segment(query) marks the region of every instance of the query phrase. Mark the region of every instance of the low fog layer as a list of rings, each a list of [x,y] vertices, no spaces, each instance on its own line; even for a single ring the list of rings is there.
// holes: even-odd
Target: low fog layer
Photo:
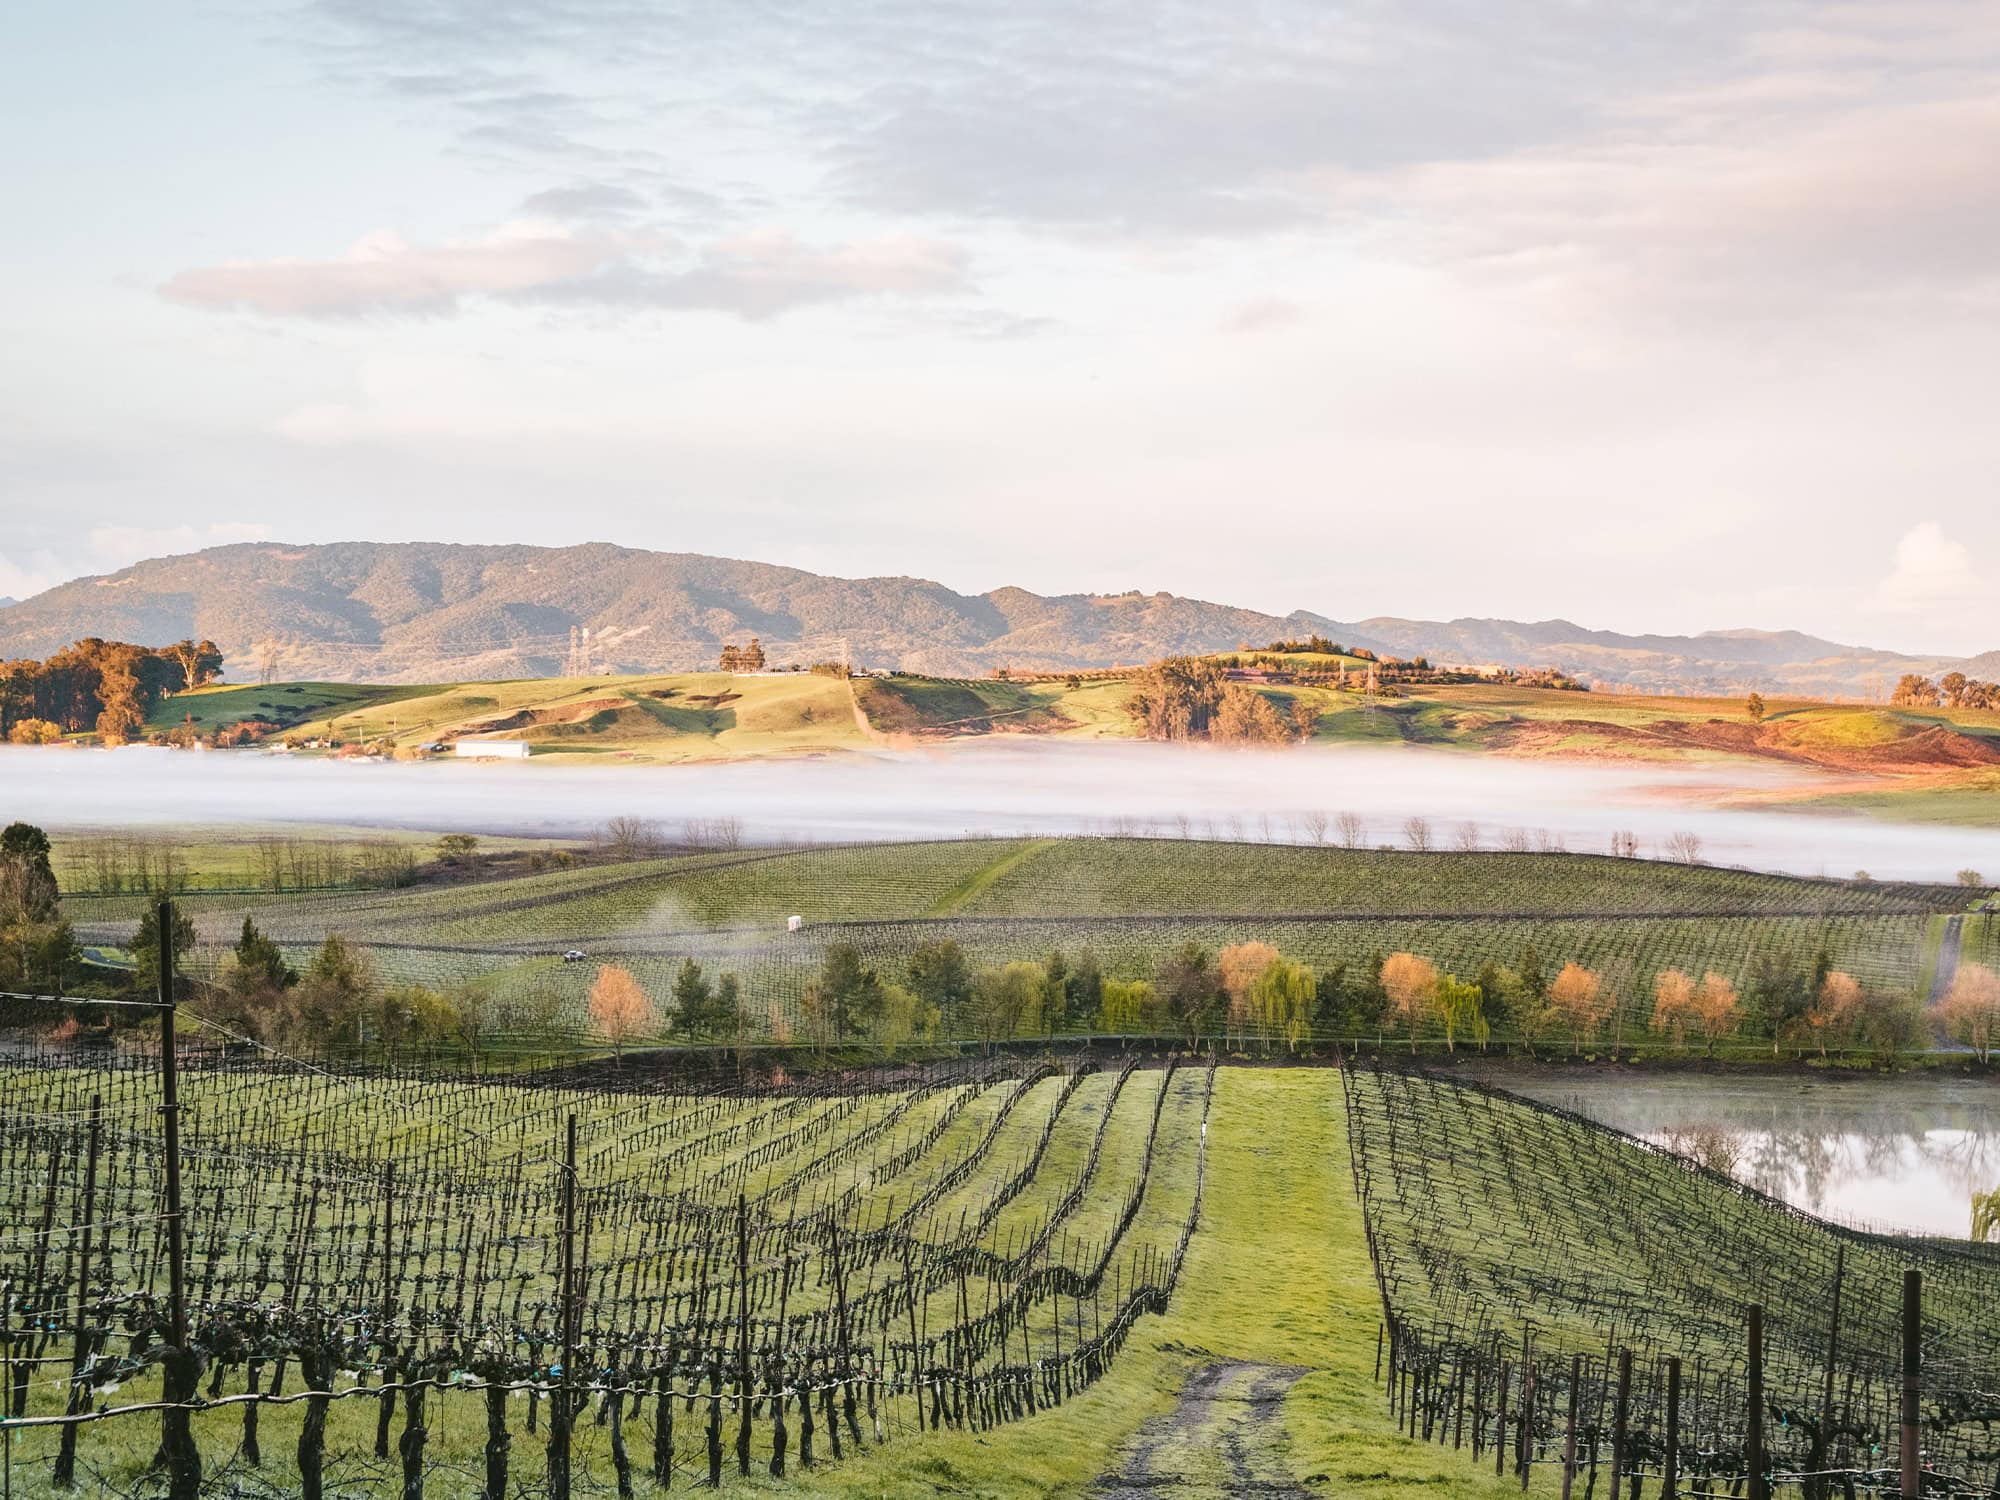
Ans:
[[[1311,815],[1358,814],[1368,844],[1403,844],[1406,818],[1426,818],[1435,848],[1455,848],[1467,823],[1489,849],[1524,831],[1533,846],[1604,852],[1615,829],[1635,833],[1640,853],[1653,856],[1677,832],[1698,834],[1707,861],[1803,874],[1945,880],[1969,865],[2000,879],[2000,838],[1987,831],[1886,823],[1858,816],[1720,809],[1711,804],[1725,792],[1795,785],[1810,773],[1752,764],[1687,767],[1530,762],[1419,748],[1340,747],[1256,752],[1151,744],[1006,740],[917,752],[672,767],[338,761],[246,752],[9,749],[0,752],[0,813],[67,829],[183,824],[341,823],[521,834],[583,835],[620,814],[656,819],[669,828],[688,818],[738,817],[751,842],[832,841],[1026,833],[1129,833],[1296,842],[1338,841],[1338,825],[1316,830]]]

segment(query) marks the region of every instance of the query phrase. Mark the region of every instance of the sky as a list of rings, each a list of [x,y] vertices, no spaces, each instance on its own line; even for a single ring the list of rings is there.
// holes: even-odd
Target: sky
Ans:
[[[1801,628],[1855,644],[1966,654],[2000,648],[2000,420],[2000,0],[1535,0],[1146,0],[335,0],[279,5],[78,2],[14,8],[0,24],[0,131],[9,159],[0,330],[0,596],[155,556],[240,539],[604,542],[768,560],[842,575],[918,574],[963,590],[1169,590],[1282,614],[1555,617],[1609,629]]]

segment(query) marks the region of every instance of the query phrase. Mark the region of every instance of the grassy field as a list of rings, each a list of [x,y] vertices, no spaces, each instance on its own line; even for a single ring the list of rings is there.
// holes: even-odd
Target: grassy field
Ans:
[[[844,680],[806,674],[741,675],[710,672],[384,687],[319,682],[207,688],[161,700],[152,714],[152,728],[171,728],[190,716],[203,732],[258,716],[293,735],[404,749],[452,736],[496,733],[529,740],[538,755],[595,755],[661,762],[861,749],[871,744],[917,742],[1010,733],[1129,737],[1131,681],[1118,675],[1067,680],[940,679],[900,674]],[[1270,682],[1253,675],[1252,685],[1288,711],[1300,700],[1320,709],[1317,740],[1415,744],[1518,755],[1689,761],[1748,756],[1826,769],[1919,780],[1917,788],[1887,784],[1850,805],[1900,816],[1907,797],[1912,816],[1946,822],[1991,815],[1975,799],[2000,761],[2000,711],[1900,708],[1772,698],[1759,722],[1747,719],[1742,700],[1570,692],[1503,684],[1401,685],[1376,700],[1326,685]],[[1312,671],[1332,670],[1330,658],[1307,663]]]
[[[204,948],[191,958],[195,972],[214,967],[248,914],[301,964],[330,931],[368,948],[383,981],[478,985],[521,1006],[549,1007],[580,1029],[584,996],[600,962],[626,965],[663,1007],[684,959],[740,975],[757,1016],[797,1026],[799,1000],[834,943],[853,944],[892,981],[917,946],[950,938],[978,965],[1090,952],[1110,978],[1149,979],[1169,952],[1192,940],[1213,954],[1228,945],[1260,940],[1324,973],[1341,966],[1358,982],[1375,958],[1406,949],[1468,979],[1488,962],[1519,969],[1531,950],[1547,979],[1573,960],[1599,972],[1618,1003],[1597,1040],[1644,1046],[1656,971],[1718,972],[1745,988],[1767,960],[1802,972],[1820,952],[1874,989],[1915,1000],[1926,997],[1945,918],[1982,894],[1954,887],[1842,882],[1584,855],[1388,851],[1157,839],[988,839],[704,853],[398,890],[186,897]],[[116,945],[131,937],[144,897],[76,897],[67,906],[81,940]],[[562,965],[555,955],[574,946],[591,962]],[[1968,930],[1968,955],[1985,942],[1985,927]]]

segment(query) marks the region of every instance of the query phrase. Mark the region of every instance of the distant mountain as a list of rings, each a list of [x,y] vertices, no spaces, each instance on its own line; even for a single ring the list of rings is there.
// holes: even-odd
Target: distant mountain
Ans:
[[[1623,635],[1558,621],[1368,619],[1349,624],[1303,610],[1284,617],[1161,593],[1042,596],[1012,586],[972,596],[914,577],[840,579],[768,564],[592,544],[563,548],[416,543],[243,544],[146,561],[112,574],[75,580],[0,609],[0,653],[40,657],[89,634],[155,645],[189,636],[213,638],[226,652],[229,676],[430,681],[557,674],[567,670],[670,670],[712,664],[722,643],[760,637],[773,663],[835,659],[940,675],[982,675],[998,666],[1045,670],[1132,664],[1173,652],[1213,651],[1319,631],[1352,646],[1440,662],[1562,667],[1593,681],[1672,690],[1876,692],[1904,671],[1948,671],[1952,661],[1857,648],[1790,632],[1723,631],[1694,636]]]

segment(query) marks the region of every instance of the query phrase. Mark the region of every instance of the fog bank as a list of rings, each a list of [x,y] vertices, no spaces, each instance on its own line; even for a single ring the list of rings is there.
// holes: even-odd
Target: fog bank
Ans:
[[[1369,844],[1402,843],[1405,818],[1427,818],[1436,848],[1453,847],[1467,822],[1490,849],[1522,830],[1533,846],[1603,852],[1614,830],[1631,830],[1648,856],[1678,831],[1699,834],[1707,861],[1802,874],[1943,880],[1969,865],[2000,879],[2000,838],[1988,831],[1887,823],[1858,815],[1723,809],[1712,804],[1728,792],[1810,783],[1811,772],[1751,763],[1684,766],[1527,761],[1416,747],[1333,746],[1301,751],[1246,751],[1146,743],[1003,739],[908,752],[667,767],[342,761],[248,752],[0,748],[0,815],[75,830],[190,824],[333,823],[513,834],[583,835],[619,814],[656,819],[670,827],[687,818],[738,817],[752,842],[950,837],[970,833],[1133,833],[1300,842],[1321,838],[1310,815],[1358,814]]]

